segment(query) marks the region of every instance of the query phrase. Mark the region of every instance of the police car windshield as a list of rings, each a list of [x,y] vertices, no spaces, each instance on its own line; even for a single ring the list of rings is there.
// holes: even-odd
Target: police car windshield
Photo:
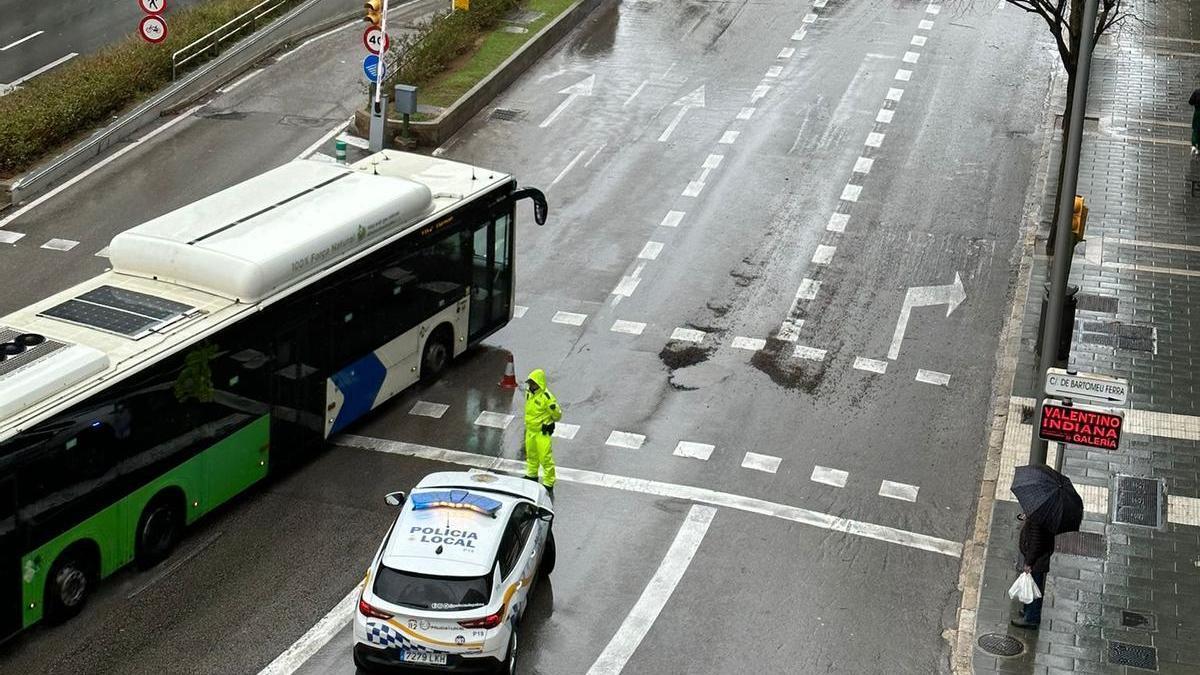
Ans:
[[[487,605],[490,593],[490,575],[475,577],[447,577],[424,575],[396,570],[381,565],[376,576],[373,590],[376,596],[390,603],[413,608],[430,610],[455,611],[478,608]]]

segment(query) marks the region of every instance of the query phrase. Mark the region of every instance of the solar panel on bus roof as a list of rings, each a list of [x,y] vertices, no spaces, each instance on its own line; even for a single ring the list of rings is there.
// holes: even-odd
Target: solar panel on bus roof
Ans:
[[[154,296],[111,286],[105,284],[82,295],[78,299],[92,303],[130,312],[157,319],[162,320],[184,313],[193,308],[185,304],[168,300]]]
[[[160,323],[159,319],[148,317],[118,309],[72,299],[39,313],[43,316],[51,317],[130,337],[136,336]]]

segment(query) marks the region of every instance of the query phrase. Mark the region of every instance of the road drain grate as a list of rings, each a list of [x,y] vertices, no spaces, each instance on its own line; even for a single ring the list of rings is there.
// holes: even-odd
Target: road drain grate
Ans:
[[[518,121],[524,118],[527,113],[525,110],[501,108],[495,108],[490,115],[490,119],[504,121]]]
[[[1115,641],[1109,641],[1109,663],[1116,665],[1122,665],[1149,670],[1157,670],[1157,657],[1156,648],[1148,646],[1126,643]]]
[[[1103,536],[1096,533],[1078,532],[1059,534],[1055,539],[1055,553],[1098,558],[1103,557],[1105,552],[1105,544]]]
[[[1156,617],[1152,614],[1148,612],[1141,612],[1126,610],[1121,610],[1121,625],[1124,627],[1151,632],[1156,631]]]
[[[1024,646],[1019,640],[1008,635],[993,633],[989,633],[981,636],[977,642],[980,647],[989,654],[1008,657],[1019,655],[1024,651]]]
[[[1114,314],[1118,312],[1118,299],[1114,296],[1084,293],[1079,293],[1075,296],[1077,301],[1077,310]]]

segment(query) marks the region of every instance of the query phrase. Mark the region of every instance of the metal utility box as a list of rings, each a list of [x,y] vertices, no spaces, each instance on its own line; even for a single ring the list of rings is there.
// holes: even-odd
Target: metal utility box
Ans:
[[[417,86],[398,84],[394,86],[395,109],[398,114],[415,114],[417,111]]]

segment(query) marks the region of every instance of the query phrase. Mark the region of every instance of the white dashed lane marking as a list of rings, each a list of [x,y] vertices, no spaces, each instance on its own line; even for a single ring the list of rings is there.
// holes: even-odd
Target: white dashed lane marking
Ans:
[[[660,226],[673,228],[678,227],[686,213],[684,212],[672,210],[667,212],[660,224]]]
[[[923,369],[919,369],[915,379],[916,381],[934,385],[943,386],[947,386],[951,376],[945,373]]]
[[[638,259],[653,260],[657,259],[663,248],[664,244],[660,242],[648,241],[639,253]]]
[[[794,41],[799,41],[803,40],[806,34],[806,30],[802,28],[793,33],[791,40]]]
[[[445,413],[449,409],[449,405],[424,401],[417,401],[409,411],[409,415],[430,417],[436,419],[440,419]]]
[[[887,364],[885,361],[860,357],[856,357],[853,366],[856,369],[882,374],[886,372]]]
[[[707,461],[711,456],[715,448],[714,445],[688,441],[679,441],[673,453],[674,456],[687,457]]]
[[[635,335],[641,335],[647,325],[645,323],[623,320],[616,320],[610,329],[613,332]]]
[[[891,88],[890,87],[885,99],[896,102],[900,102],[903,94],[903,89],[897,88]]]
[[[506,429],[513,419],[513,415],[489,411],[482,411],[474,422],[475,426],[481,426],[502,429]]]
[[[800,331],[805,323],[801,318],[796,320],[784,320],[776,337],[781,340],[795,343],[798,339]]]
[[[822,282],[810,278],[806,278],[802,280],[795,296],[797,300],[811,300],[815,298],[819,291]]]
[[[919,488],[916,486],[885,480],[881,484],[879,491],[880,496],[911,502],[916,502]]]
[[[705,186],[705,183],[700,181],[690,181],[688,185],[681,194],[684,197],[698,197]]]
[[[922,30],[931,30],[934,25],[933,21],[927,20],[923,20],[919,22],[918,28]]]
[[[818,17],[815,13],[809,13],[802,18],[802,23],[809,24],[815,23]]]
[[[54,238],[48,241],[40,247],[46,249],[60,251],[64,252],[69,251],[79,244],[78,241]]]
[[[827,351],[823,349],[815,348],[809,346],[797,345],[792,352],[794,357],[808,360],[823,361],[826,357]]]
[[[926,7],[926,12],[933,15],[936,15],[940,13],[940,5],[935,4],[931,4]]]
[[[629,297],[633,294],[640,282],[640,278],[632,276],[624,276],[613,290],[612,294],[625,297]]]
[[[23,233],[19,233],[6,230],[0,230],[0,244],[6,244],[13,245],[26,235]]]
[[[812,262],[816,264],[825,265],[830,264],[836,252],[836,247],[827,245],[818,245],[812,257]]]
[[[782,66],[772,66],[765,72],[765,77],[770,78],[776,78],[780,76],[782,72]]]
[[[636,450],[643,446],[646,436],[634,433],[613,430],[606,441],[606,445],[623,448]]]
[[[715,154],[709,154],[706,158],[702,166],[705,169],[713,169],[719,167],[723,159],[723,155]]]
[[[831,215],[826,230],[839,233],[844,231],[849,221],[849,214],[839,213],[835,213]]]
[[[586,314],[575,313],[563,311],[559,311],[552,317],[552,322],[566,325],[579,326],[583,324],[587,317]]]
[[[890,124],[894,118],[895,110],[882,109],[878,113],[875,121],[879,123]]]
[[[518,305],[514,305],[513,312],[513,318],[520,318],[524,317],[529,308],[526,306]]]
[[[852,202],[857,202],[861,193],[863,188],[859,185],[847,184],[844,188],[840,198],[842,200]]]
[[[736,118],[739,120],[748,120],[752,118],[757,108],[751,107],[743,107],[739,112]]]
[[[917,63],[920,55],[916,52],[909,51],[904,54],[903,58],[903,62],[913,64]]]
[[[856,161],[853,172],[866,174],[870,172],[873,166],[874,159],[865,157],[859,157]]]
[[[741,466],[748,469],[760,471],[773,474],[776,473],[781,463],[781,458],[752,452],[747,452],[744,457]]]
[[[848,472],[841,470],[819,466],[814,466],[810,479],[815,482],[841,488],[845,487],[848,477]]]
[[[910,81],[912,76],[912,71],[907,69],[899,69],[896,73],[894,79],[900,81]]]
[[[107,246],[100,250],[94,255],[97,257],[109,258],[109,247]]]
[[[917,35],[912,38],[911,44],[915,46],[924,46],[927,41],[927,37]]]
[[[781,50],[776,58],[786,59],[790,58],[795,54],[795,49],[790,47],[786,47]]]
[[[762,350],[765,346],[765,339],[738,336],[733,339],[732,344],[732,348],[754,351]]]
[[[733,130],[725,131],[718,143],[729,145],[735,143],[741,131]]]
[[[567,423],[559,422],[555,424],[555,429],[552,435],[554,437],[569,440],[573,440],[576,436],[581,426]]]
[[[772,86],[766,85],[758,85],[752,93],[750,99],[750,103],[753,104],[765,97],[769,92]]]
[[[865,144],[867,146],[876,148],[880,148],[885,137],[883,133],[873,132],[868,134]]]
[[[706,333],[700,330],[677,327],[672,333],[670,339],[674,340],[699,343],[704,340]]]

